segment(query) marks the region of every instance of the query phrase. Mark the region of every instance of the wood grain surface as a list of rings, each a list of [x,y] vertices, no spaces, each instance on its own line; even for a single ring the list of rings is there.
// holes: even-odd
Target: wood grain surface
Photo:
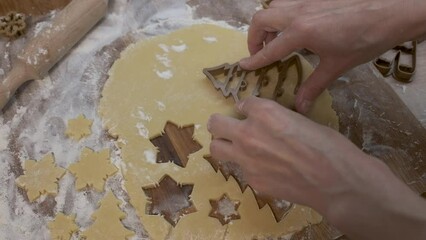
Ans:
[[[330,89],[334,99],[333,108],[338,112],[340,119],[340,132],[348,138],[367,153],[375,156],[385,162],[399,178],[419,194],[426,192],[426,161],[422,161],[426,158],[426,131],[418,119],[402,101],[400,95],[405,101],[422,102],[422,97],[413,98],[414,91],[396,94],[397,86],[392,89],[387,82],[391,82],[394,80],[381,78],[371,64],[366,64],[352,70],[345,76],[350,81],[336,81]],[[195,15],[221,20],[236,15],[239,22],[248,23],[250,19],[250,12],[236,11],[236,9],[243,9],[241,1],[229,7],[224,8],[224,1],[191,0],[189,4],[199,6],[196,10]],[[11,10],[19,11],[30,14],[42,14],[55,8],[64,6],[69,0],[44,1],[40,0],[1,0],[0,5],[0,15]],[[345,239],[340,232],[324,221],[320,224],[310,226],[293,236],[291,240],[312,239]],[[113,56],[108,64],[100,65],[98,71],[104,73],[107,69],[100,69],[110,66],[124,48],[135,40],[127,36],[117,40],[104,48],[95,56],[94,64],[105,52]],[[426,49],[424,45],[420,45],[419,64],[415,78],[414,83],[421,87],[426,85]],[[15,167],[16,175],[22,175],[22,170],[18,161]],[[17,98],[17,102],[25,104],[28,99],[23,96]],[[104,83],[107,77],[106,72],[100,84]],[[4,119],[11,118],[12,113],[6,114]],[[316,59],[310,58],[311,62],[315,63]],[[88,72],[94,70],[87,68]],[[212,5],[218,6],[212,9]]]
[[[14,11],[26,14],[35,16],[44,14],[52,10],[57,9],[61,9],[72,0],[0,0],[0,16],[4,15],[10,11]]]

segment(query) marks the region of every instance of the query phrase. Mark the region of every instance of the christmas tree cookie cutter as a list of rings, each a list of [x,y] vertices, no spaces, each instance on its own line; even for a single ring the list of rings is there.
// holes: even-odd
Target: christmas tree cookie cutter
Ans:
[[[296,68],[298,78],[294,93],[296,93],[302,82],[303,72],[303,67],[299,55],[295,54],[286,59],[278,61],[255,71],[244,70],[240,67],[238,62],[233,64],[226,63],[215,67],[207,68],[203,69],[203,72],[206,76],[213,84],[216,89],[221,91],[224,97],[229,98],[227,97],[232,96],[236,103],[241,100],[241,92],[247,91],[249,85],[256,84],[251,93],[251,95],[258,97],[263,97],[260,90],[270,84],[274,84],[274,90],[270,98],[276,100],[284,94],[283,84],[286,79],[289,68],[294,65]],[[278,74],[276,79],[270,79],[268,76],[268,72],[272,70],[277,70]],[[248,75],[254,73],[256,83],[249,82]],[[220,80],[219,76],[224,76],[224,81]]]

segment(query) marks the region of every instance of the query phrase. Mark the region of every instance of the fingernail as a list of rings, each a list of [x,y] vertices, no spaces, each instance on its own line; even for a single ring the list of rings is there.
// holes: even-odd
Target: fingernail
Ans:
[[[312,106],[313,102],[312,104],[312,101],[307,100],[303,100],[301,104],[301,108],[300,111],[299,109],[300,113],[305,114],[309,111]]]

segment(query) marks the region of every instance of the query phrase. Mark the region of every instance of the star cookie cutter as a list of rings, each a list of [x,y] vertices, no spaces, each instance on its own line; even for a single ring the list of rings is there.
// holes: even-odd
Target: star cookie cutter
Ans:
[[[0,17],[0,34],[2,34],[8,37],[17,37],[22,36],[26,28],[25,15],[21,13],[12,12],[9,12],[6,16]]]
[[[274,90],[270,99],[276,100],[283,95],[284,91],[283,86],[284,81],[286,80],[288,71],[291,66],[295,65],[296,67],[298,77],[297,84],[293,92],[296,93],[302,82],[303,70],[302,64],[299,55],[296,54],[284,60],[280,60],[260,69],[254,71],[244,70],[239,66],[238,62],[231,65],[227,63],[215,67],[203,69],[203,72],[206,76],[213,84],[216,89],[221,91],[225,98],[232,96],[236,103],[241,99],[241,92],[246,92],[250,84],[256,84],[252,91],[251,95],[258,97],[261,97],[261,89],[271,84],[275,84]],[[276,79],[272,79],[268,76],[268,72],[274,69],[278,71],[278,76]],[[256,81],[256,83],[249,82],[247,76],[254,73]],[[225,76],[224,82],[219,79],[219,76]]]

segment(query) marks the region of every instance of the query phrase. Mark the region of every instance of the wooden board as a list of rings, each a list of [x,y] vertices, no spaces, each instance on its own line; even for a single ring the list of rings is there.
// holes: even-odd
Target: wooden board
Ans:
[[[337,81],[330,89],[334,99],[334,109],[338,112],[340,119],[340,132],[345,135],[366,152],[374,155],[385,161],[394,172],[399,177],[415,191],[421,193],[426,191],[426,185],[424,176],[426,172],[426,163],[422,161],[426,156],[426,131],[391,88],[385,83],[383,78],[378,76],[370,64],[365,64],[346,74],[349,81]],[[256,1],[240,1],[228,2],[224,1],[190,0],[189,4],[198,6],[194,15],[201,17],[209,17],[219,20],[228,18],[235,26],[241,23],[248,23],[256,5]],[[121,51],[132,42],[136,41],[137,37],[125,36],[105,47],[94,57],[93,62],[85,71],[87,76],[94,71],[102,73],[99,84],[103,85],[107,79],[106,71],[119,56]],[[325,221],[320,224],[311,226],[293,236],[292,240],[307,239],[336,239],[342,235]],[[15,153],[11,168],[15,176],[23,174],[19,158],[19,145],[13,136],[9,147]],[[20,105],[31,105],[31,94],[36,93],[31,82],[19,92],[16,102]],[[53,216],[56,202],[49,197],[38,206],[35,206],[35,211],[42,215]],[[24,119],[18,128],[22,129],[31,128],[31,115]],[[18,109],[10,109],[2,115],[6,119],[11,119]],[[40,7],[39,12],[48,11],[53,5],[35,5]],[[110,56],[107,63],[99,60],[106,54]],[[37,111],[42,112],[48,111],[42,103]],[[2,1],[0,5],[0,9],[4,9],[7,3]],[[26,195],[23,190],[16,194]],[[21,130],[14,132],[17,137]],[[9,8],[14,0],[9,0]],[[26,9],[36,9],[27,5]],[[311,61],[316,62],[312,57]],[[84,76],[81,81],[85,81]]]
[[[0,16],[4,15],[11,11],[14,11],[26,14],[35,16],[44,14],[52,10],[61,9],[72,0],[2,0],[0,3]]]

